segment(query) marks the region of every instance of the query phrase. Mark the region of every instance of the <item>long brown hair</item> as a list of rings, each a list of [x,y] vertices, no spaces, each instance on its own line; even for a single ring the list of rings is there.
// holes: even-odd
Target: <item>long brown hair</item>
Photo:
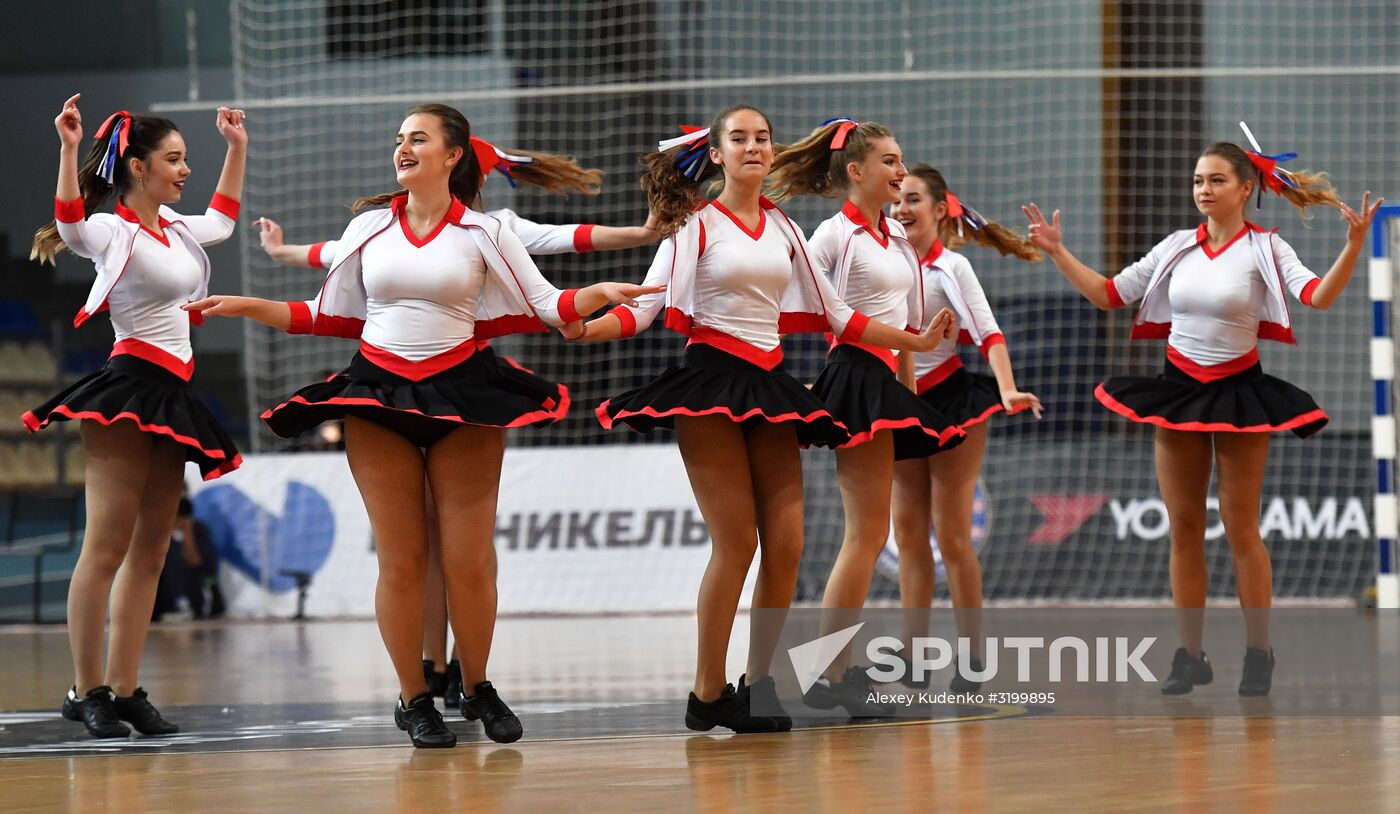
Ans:
[[[432,115],[439,120],[447,146],[460,148],[463,152],[462,157],[454,167],[448,179],[449,192],[469,207],[479,193],[482,181],[479,162],[471,145],[470,123],[461,112],[447,105],[436,103],[416,105],[405,113],[405,117],[420,114]],[[368,207],[381,206],[388,203],[394,198],[408,193],[404,188],[391,192],[358,199],[352,206],[352,211],[357,212]]]
[[[1043,260],[1043,254],[1029,239],[996,222],[986,221],[975,229],[965,225],[959,234],[958,225],[953,217],[945,217],[939,227],[939,240],[948,247],[956,249],[971,241],[996,250],[1001,256],[1012,255],[1021,260],[1035,262]],[[918,178],[925,183],[934,202],[947,202],[949,190],[946,180],[939,170],[927,164],[918,164],[909,170],[909,174]]]
[[[108,147],[107,135],[95,140],[78,170],[78,180],[85,217],[91,216],[114,194],[123,195],[132,188],[133,182],[130,166],[130,159],[146,160],[170,134],[177,131],[176,125],[168,119],[144,114],[132,114],[127,149],[114,163],[113,185],[109,185],[97,172]],[[35,232],[29,257],[42,263],[54,264],[58,252],[67,248],[58,233],[56,221],[51,221]],[[120,127],[121,122],[113,122],[113,127]]]
[[[1296,188],[1286,184],[1282,186],[1281,196],[1300,210],[1299,217],[1305,222],[1310,218],[1305,211],[1312,206],[1325,206],[1340,207],[1341,202],[1325,172],[1299,171],[1290,171],[1289,176],[1297,184]],[[1257,187],[1264,184],[1264,179],[1251,160],[1248,153],[1232,142],[1217,142],[1209,146],[1201,153],[1201,157],[1216,156],[1225,159],[1241,182],[1253,182]]]
[[[582,167],[573,157],[559,154],[522,150],[502,149],[507,153],[531,158],[531,163],[510,166],[510,175],[517,183],[539,188],[554,194],[567,195],[574,192],[589,196],[600,195],[603,174],[601,170]]]
[[[775,160],[770,175],[770,197],[777,202],[801,195],[813,194],[825,197],[836,197],[845,193],[849,183],[847,164],[860,162],[868,155],[876,139],[894,136],[891,130],[876,122],[861,122],[847,132],[844,144],[840,149],[831,149],[832,141],[845,120],[837,120],[817,128],[802,140],[785,148]]]
[[[722,174],[721,167],[705,158],[701,158],[701,168],[694,178],[687,176],[677,164],[677,156],[687,145],[680,145],[663,152],[650,152],[640,160],[646,169],[640,179],[641,186],[647,195],[649,209],[662,236],[671,236],[682,226],[690,214],[708,202],[702,189],[705,182]],[[730,116],[740,111],[752,111],[762,116],[772,135],[771,121],[764,112],[751,105],[742,104],[729,107],[719,112],[711,122],[707,142],[709,148],[720,149],[723,130]]]

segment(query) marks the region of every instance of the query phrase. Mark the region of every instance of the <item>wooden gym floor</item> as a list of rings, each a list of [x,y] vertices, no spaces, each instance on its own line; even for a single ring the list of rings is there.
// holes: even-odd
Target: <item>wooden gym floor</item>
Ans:
[[[1066,717],[1006,705],[936,713],[927,720],[853,725],[834,719],[781,735],[698,735],[685,730],[680,717],[693,663],[693,620],[688,617],[621,617],[597,619],[503,619],[497,629],[492,678],[526,725],[526,739],[506,747],[485,741],[477,724],[448,715],[461,740],[452,750],[414,750],[391,722],[394,682],[372,622],[237,622],[168,624],[153,628],[141,679],[155,703],[184,729],[175,737],[96,742],[56,713],[72,674],[64,628],[0,627],[0,756],[0,811],[149,812],[726,811],[1187,812],[1400,812],[1400,717]],[[1233,674],[1198,692],[1202,701],[1233,696]]]

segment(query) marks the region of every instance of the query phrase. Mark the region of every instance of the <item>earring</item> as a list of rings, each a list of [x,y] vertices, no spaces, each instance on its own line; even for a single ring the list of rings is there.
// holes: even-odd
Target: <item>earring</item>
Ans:
[[[140,176],[138,179],[141,190],[144,191],[144,176]]]

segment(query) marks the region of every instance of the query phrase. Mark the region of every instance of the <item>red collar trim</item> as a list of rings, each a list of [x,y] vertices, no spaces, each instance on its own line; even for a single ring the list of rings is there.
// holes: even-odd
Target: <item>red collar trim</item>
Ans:
[[[459,200],[454,197],[447,211],[441,220],[428,235],[422,238],[417,237],[413,232],[408,223],[406,213],[407,195],[401,195],[393,198],[391,202],[391,210],[395,215],[407,240],[413,245],[420,248],[431,242],[445,227],[449,223],[460,224],[466,209],[465,205]]]
[[[118,199],[115,210],[117,215],[124,220],[136,224],[147,233],[165,245],[170,246],[168,239],[163,233],[165,228],[169,226],[171,222],[158,214],[158,223],[162,231],[157,232],[142,224],[137,213]]]
[[[920,260],[921,266],[929,266],[935,263],[944,251],[944,246],[937,237],[926,255]]]
[[[882,210],[879,216],[878,230],[868,221],[860,210],[848,198],[843,205],[841,213],[858,226],[864,228],[883,248],[889,245],[889,231],[886,224],[886,217]]]
[[[762,235],[766,227],[767,219],[764,206],[760,205],[760,216],[758,225],[756,230],[751,230],[735,215],[717,200],[713,200],[711,204],[730,219],[744,234],[754,240],[758,240]]]
[[[1196,230],[1196,242],[1203,250],[1209,259],[1215,259],[1226,251],[1249,232],[1265,232],[1266,230],[1253,223],[1246,221],[1244,227],[1218,250],[1212,250],[1209,246],[1209,235],[1207,223],[1201,223]]]

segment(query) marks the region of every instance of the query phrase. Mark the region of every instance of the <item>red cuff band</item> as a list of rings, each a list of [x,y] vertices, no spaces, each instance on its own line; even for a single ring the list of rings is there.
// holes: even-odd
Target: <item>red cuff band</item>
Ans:
[[[1313,307],[1313,298],[1315,290],[1321,284],[1321,279],[1314,279],[1305,285],[1300,295],[1300,300],[1305,306]]]
[[[979,350],[984,358],[988,358],[989,352],[992,347],[996,345],[1007,345],[1005,338],[1002,333],[994,333],[984,338]]]
[[[63,201],[55,198],[55,217],[56,221],[69,224],[81,222],[85,219],[86,215],[82,197],[69,201]]]
[[[295,334],[309,334],[313,331],[314,322],[308,304],[303,301],[293,301],[285,303],[289,306],[291,318],[288,333]]]
[[[1118,291],[1114,280],[1109,278],[1105,283],[1109,307],[1114,309],[1122,307],[1125,304]]]
[[[322,252],[327,242],[323,241],[311,245],[308,251],[308,261],[311,266],[315,268],[327,268],[323,262]]]
[[[240,208],[240,202],[234,199],[216,192],[212,197],[208,208],[224,215],[234,220],[237,220]]]
[[[561,320],[566,323],[574,322],[583,319],[574,306],[575,299],[578,289],[566,289],[562,293],[558,302],[558,310]]]
[[[592,233],[595,227],[592,223],[578,226],[575,230],[573,240],[575,253],[586,253],[594,251],[592,239]]]
[[[621,325],[621,329],[620,338],[628,338],[635,336],[637,327],[635,316],[628,307],[619,305],[609,311],[609,313],[617,317]]]
[[[842,342],[858,342],[863,335],[866,327],[870,320],[869,317],[860,312],[854,312],[852,316],[838,338]]]

